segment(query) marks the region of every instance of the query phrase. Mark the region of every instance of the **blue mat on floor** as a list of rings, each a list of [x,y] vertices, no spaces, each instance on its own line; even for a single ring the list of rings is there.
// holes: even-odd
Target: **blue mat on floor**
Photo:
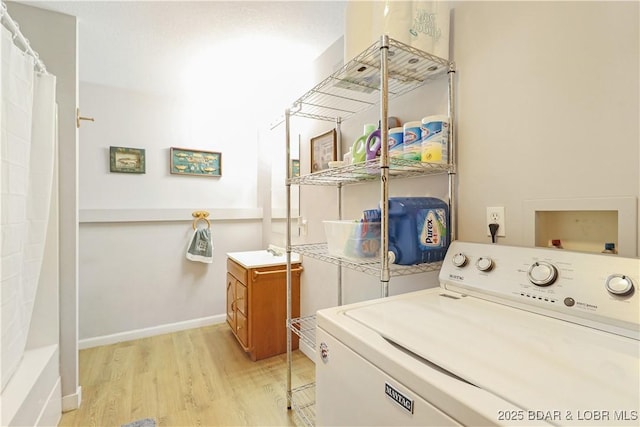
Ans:
[[[156,423],[154,419],[153,419],[148,418],[139,420],[126,424],[122,425],[122,427],[155,427]]]

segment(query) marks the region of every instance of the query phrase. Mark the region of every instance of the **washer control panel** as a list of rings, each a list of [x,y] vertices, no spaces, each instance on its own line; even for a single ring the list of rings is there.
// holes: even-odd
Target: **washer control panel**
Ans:
[[[601,325],[603,329],[629,336],[625,331],[631,331],[630,336],[640,336],[640,259],[611,255],[576,252],[553,248],[540,248],[522,247],[454,241],[450,245],[440,273],[440,282],[442,287],[462,293],[504,303],[594,327]]]

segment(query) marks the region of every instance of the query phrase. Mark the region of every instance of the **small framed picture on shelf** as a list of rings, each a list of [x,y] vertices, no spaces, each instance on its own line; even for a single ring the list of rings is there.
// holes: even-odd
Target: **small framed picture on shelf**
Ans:
[[[292,159],[291,162],[291,177],[299,177],[300,175],[300,160],[298,159]]]
[[[221,152],[205,151],[170,147],[170,174],[216,177],[221,177]]]
[[[110,146],[110,172],[123,173],[128,173],[145,174],[145,149],[122,147],[118,147]]]
[[[324,170],[329,168],[329,162],[337,160],[337,154],[336,133],[335,128],[325,133],[311,139],[311,167],[310,169],[312,173]]]

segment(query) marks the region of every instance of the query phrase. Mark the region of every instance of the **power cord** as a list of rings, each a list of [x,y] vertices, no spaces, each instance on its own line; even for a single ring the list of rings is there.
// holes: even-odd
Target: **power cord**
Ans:
[[[490,223],[489,226],[490,233],[491,235],[492,243],[496,244],[496,237],[497,231],[499,227],[499,224],[495,223]]]

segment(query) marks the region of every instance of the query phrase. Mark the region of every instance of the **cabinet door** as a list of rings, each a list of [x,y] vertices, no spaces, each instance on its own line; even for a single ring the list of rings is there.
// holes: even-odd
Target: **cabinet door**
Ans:
[[[236,311],[236,336],[243,347],[245,351],[249,349],[249,341],[248,326],[247,317],[239,311]]]
[[[249,303],[250,347],[251,355],[254,360],[259,360],[286,352],[287,338],[286,313],[287,315],[286,266],[274,266],[253,269],[249,272],[250,282],[248,288],[249,293],[248,298]],[[292,317],[299,317],[299,283],[301,267],[296,263],[292,268]],[[292,340],[292,350],[298,347],[297,336],[293,335]]]
[[[236,309],[236,293],[235,295],[236,283],[237,281],[231,274],[227,273],[226,305],[226,313],[227,322],[233,331],[237,330],[236,329],[236,317],[235,313]]]
[[[235,288],[236,310],[242,313],[248,317],[247,302],[248,297],[247,293],[247,289],[245,285],[239,281],[236,280]]]

